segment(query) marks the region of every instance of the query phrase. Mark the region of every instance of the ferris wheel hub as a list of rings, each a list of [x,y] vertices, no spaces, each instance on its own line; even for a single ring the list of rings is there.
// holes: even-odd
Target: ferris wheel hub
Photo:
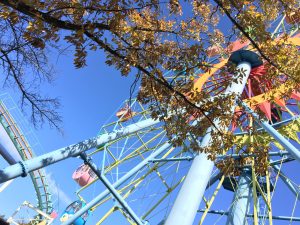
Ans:
[[[233,52],[229,58],[229,62],[233,63],[237,65],[243,62],[248,62],[251,66],[251,68],[259,67],[259,66],[263,65],[263,62],[258,54],[252,51],[248,50],[241,50]]]

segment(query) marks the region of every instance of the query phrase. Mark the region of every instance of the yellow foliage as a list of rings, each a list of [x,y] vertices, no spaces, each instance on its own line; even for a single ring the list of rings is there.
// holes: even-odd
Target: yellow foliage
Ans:
[[[11,34],[12,39],[20,44],[40,51],[52,46],[60,40],[73,47],[74,53],[74,64],[76,68],[86,67],[86,59],[91,50],[104,51],[107,65],[116,67],[123,76],[137,75],[141,82],[141,87],[138,96],[139,101],[148,105],[153,117],[164,120],[168,137],[173,140],[175,145],[181,145],[189,135],[198,138],[204,135],[207,128],[211,126],[213,118],[219,118],[222,122],[224,127],[230,124],[232,115],[228,112],[233,101],[232,96],[227,98],[219,97],[223,90],[231,81],[228,74],[233,72],[232,67],[227,62],[232,47],[231,42],[238,39],[243,43],[250,43],[248,48],[258,53],[264,62],[267,71],[264,78],[272,83],[272,90],[244,101],[252,105],[275,98],[281,99],[300,86],[300,68],[299,51],[295,44],[299,44],[299,38],[291,39],[291,26],[271,34],[270,30],[274,30],[274,19],[283,18],[284,14],[293,15],[299,11],[299,3],[294,0],[256,0],[252,1],[230,0],[195,0],[184,2],[176,0],[171,0],[166,3],[155,0],[139,0],[131,1],[125,0],[89,1],[67,0],[48,0],[44,1],[30,0],[6,1],[0,0],[0,21],[4,30],[11,25],[18,34],[17,38]],[[213,139],[214,144],[212,149],[200,149],[196,141],[191,140],[190,148],[196,151],[208,151],[215,154],[221,151],[216,145],[230,146],[232,141],[230,133],[223,136],[221,131],[215,131]],[[208,47],[216,47],[219,51],[213,58],[214,64],[208,56]],[[171,80],[162,74],[168,71],[179,71]],[[284,134],[293,139],[297,139],[294,132],[290,131]],[[196,118],[199,123],[195,126],[191,126],[192,117]],[[241,144],[246,144],[249,140],[245,137],[239,140]],[[177,112],[170,116],[165,115],[171,111]],[[287,82],[280,81],[282,77],[288,78]],[[18,67],[18,71],[26,71],[26,65],[23,69]],[[214,101],[209,101],[213,95],[217,95]],[[205,85],[212,87],[204,90]],[[280,26],[286,26],[283,20]],[[200,74],[196,79],[194,73]]]

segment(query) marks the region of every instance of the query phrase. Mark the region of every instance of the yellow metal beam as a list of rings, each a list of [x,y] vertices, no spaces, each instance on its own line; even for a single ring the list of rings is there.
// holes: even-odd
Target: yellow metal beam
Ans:
[[[255,182],[256,179],[254,178],[256,177],[255,173],[254,160],[252,160],[252,179],[253,183],[252,187],[253,197],[253,207],[254,221],[254,225],[258,225],[258,218],[257,201],[257,193]]]
[[[167,197],[168,197],[173,190],[176,189],[177,186],[181,183],[182,183],[185,178],[185,175],[181,180],[177,182],[174,186],[169,189],[163,197],[162,195],[162,198],[149,210],[142,216],[142,219],[145,219],[159,204]]]
[[[210,200],[207,202],[205,211],[204,212],[199,223],[199,225],[202,225],[207,214],[213,202],[214,201],[217,194],[220,189],[225,177],[225,175],[223,175],[220,180],[220,182],[219,182],[217,187],[214,192]]]
[[[96,224],[97,225],[99,225],[103,223],[116,209],[116,207],[112,207]]]
[[[255,178],[254,184],[255,182],[256,186],[264,200],[267,206],[269,211],[271,210],[271,208],[265,195],[258,182],[255,176],[254,180]]]
[[[269,214],[269,225],[272,225],[273,224],[272,219],[272,210],[271,201],[270,186],[270,180],[268,168],[267,168],[266,172],[266,176],[267,192],[267,199],[269,207],[268,216]]]

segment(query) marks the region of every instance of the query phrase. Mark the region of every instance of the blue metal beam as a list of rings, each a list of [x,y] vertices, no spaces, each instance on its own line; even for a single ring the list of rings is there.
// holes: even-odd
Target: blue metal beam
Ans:
[[[92,162],[92,159],[87,157],[86,153],[81,153],[80,156],[83,160],[85,164],[87,164],[98,177],[102,182],[105,186],[111,193],[121,206],[129,215],[133,220],[135,222],[139,225],[144,225],[145,223],[141,221],[141,220],[135,213],[132,209],[123,198],[119,193],[109,181],[105,176],[103,173],[103,171],[98,170],[97,166]]]
[[[300,115],[295,115],[297,116],[294,116],[288,119],[272,124],[270,125],[274,128],[278,128],[284,125],[293,121],[293,122],[298,120],[300,117]],[[250,133],[247,131],[245,131],[243,132],[236,133],[233,135],[238,136],[248,134]],[[263,131],[263,128],[259,128],[255,131],[260,132],[258,131]]]
[[[155,163],[156,162],[166,162],[181,161],[190,161],[194,159],[194,157],[190,157],[190,156],[188,157],[180,157],[172,158],[158,159],[154,159],[149,162],[151,162]]]
[[[160,121],[151,119],[146,119],[146,120],[138,122],[113,132],[100,135],[67,147],[62,148],[26,161],[21,161],[14,165],[8,167],[0,171],[0,183],[4,182],[17,177],[22,176],[26,176],[30,172],[47,166],[58,162],[65,159],[78,156],[79,154],[88,150],[125,136],[135,133],[143,129],[156,124]]]
[[[155,159],[151,160],[151,162],[164,162],[181,161],[190,161],[194,159],[196,157],[188,156],[186,157],[177,157],[173,158]],[[222,155],[218,155],[217,154],[216,159],[220,159],[231,158],[238,159],[244,157],[256,157],[256,154],[247,154],[241,153],[243,154],[234,154]],[[281,157],[286,155],[290,155],[290,153],[286,151],[282,151],[278,152],[269,152],[268,155],[271,156],[281,156]],[[292,158],[291,160],[293,160]]]
[[[296,217],[282,216],[277,216],[273,215],[272,218],[274,220],[283,220],[294,221],[292,222],[296,221],[300,221],[300,217]],[[224,215],[228,215],[228,212],[221,210],[210,210],[207,212],[211,214]],[[269,218],[267,215],[258,215],[258,218],[270,219]],[[252,214],[248,214],[245,216],[250,217],[252,217],[253,219],[254,215]],[[201,212],[205,212],[205,209],[198,210],[198,212],[203,213]]]
[[[275,161],[271,161],[269,165],[271,166],[280,164],[290,162],[296,160],[294,158],[286,157],[283,158]]]
[[[236,154],[220,155],[216,156],[217,159],[222,159],[230,157],[231,158],[238,159],[242,157],[256,157],[256,154],[246,154],[242,153],[240,154]],[[286,155],[290,155],[290,153],[286,151],[282,151],[278,152],[269,152],[268,155],[271,156],[281,156],[281,157]]]

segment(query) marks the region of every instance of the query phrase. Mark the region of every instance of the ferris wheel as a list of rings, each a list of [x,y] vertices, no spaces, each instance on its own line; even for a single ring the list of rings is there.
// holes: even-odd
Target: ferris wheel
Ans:
[[[264,78],[267,68],[267,63],[262,61],[248,43],[237,40],[228,49],[229,55],[219,55],[218,46],[211,47],[208,52],[215,64],[209,72],[187,75],[195,78],[194,87],[210,93],[212,97],[222,94],[235,94],[239,96],[238,105],[231,106],[233,118],[228,128],[233,134],[231,146],[220,146],[220,152],[213,161],[207,159],[207,155],[193,152],[188,148],[189,136],[182,147],[173,147],[168,139],[162,123],[151,118],[149,110],[135,99],[126,100],[121,108],[116,112],[112,121],[101,128],[97,137],[21,163],[5,169],[0,174],[0,181],[18,176],[25,173],[73,156],[79,156],[83,161],[73,173],[72,178],[78,184],[77,199],[65,209],[60,219],[63,224],[87,225],[91,215],[98,218],[97,224],[135,224],[181,224],[225,224],[229,225],[256,224],[277,224],[293,224],[300,221],[299,209],[300,179],[299,174],[294,172],[299,166],[300,154],[297,147],[300,142],[298,135],[300,130],[299,111],[300,93],[283,74],[276,80],[268,80]],[[228,61],[237,64],[237,68],[246,73],[240,84],[231,83],[228,87],[222,84],[229,79],[235,79],[234,75],[219,73],[219,70],[225,67]],[[300,46],[300,39],[297,26],[292,28],[286,44]],[[287,29],[289,19],[283,19],[278,24],[273,35],[274,41],[281,34],[281,30]],[[199,141],[200,145],[205,147],[209,144],[211,129]],[[214,122],[217,127],[222,125],[217,118]]]
[[[227,48],[229,55],[223,55],[221,60],[218,46],[209,47],[208,53],[216,63],[209,72],[189,75],[196,78],[194,87],[210,92],[212,97],[229,90],[223,85],[224,80],[232,79],[231,75],[225,76],[218,72],[230,61],[236,64],[248,61],[252,67],[239,94],[242,105],[234,108],[233,120],[229,128],[234,135],[232,145],[216,157],[214,163],[201,159],[196,172],[189,177],[191,164],[199,155],[191,151],[185,146],[174,148],[169,142],[161,123],[154,121],[145,128],[100,145],[80,157],[85,161],[74,173],[72,177],[79,187],[76,192],[78,199],[65,211],[62,221],[68,224],[83,212],[84,216],[77,219],[74,224],[85,224],[90,214],[100,215],[97,224],[110,224],[113,220],[120,224],[192,224],[175,221],[195,220],[194,224],[288,224],[293,224],[300,221],[298,200],[300,199],[300,176],[291,172],[300,166],[294,161],[298,158],[285,148],[298,146],[300,142],[298,134],[300,130],[299,113],[300,92],[293,88],[284,74],[275,81],[265,79],[266,65],[257,55],[252,52],[250,43],[237,40]],[[103,126],[98,135],[113,133],[132,125],[151,120],[147,107],[142,105],[135,98],[124,102],[123,106],[115,114],[115,121]],[[293,28],[286,44],[300,46],[300,36],[297,28]],[[272,38],[276,39],[286,27],[286,22],[297,19],[290,17],[279,21]],[[196,210],[190,204],[200,191],[206,191],[200,198],[201,204]],[[292,87],[293,91],[287,97],[279,98]],[[103,189],[96,198],[89,193]],[[191,209],[195,211],[191,219],[186,211]],[[195,179],[200,184],[196,185],[183,183],[193,183]],[[282,204],[284,198],[283,193],[289,201]],[[230,86],[232,92],[239,88]],[[281,86],[274,86],[275,82]],[[197,200],[196,207],[200,205]],[[205,142],[205,137],[200,141]]]

